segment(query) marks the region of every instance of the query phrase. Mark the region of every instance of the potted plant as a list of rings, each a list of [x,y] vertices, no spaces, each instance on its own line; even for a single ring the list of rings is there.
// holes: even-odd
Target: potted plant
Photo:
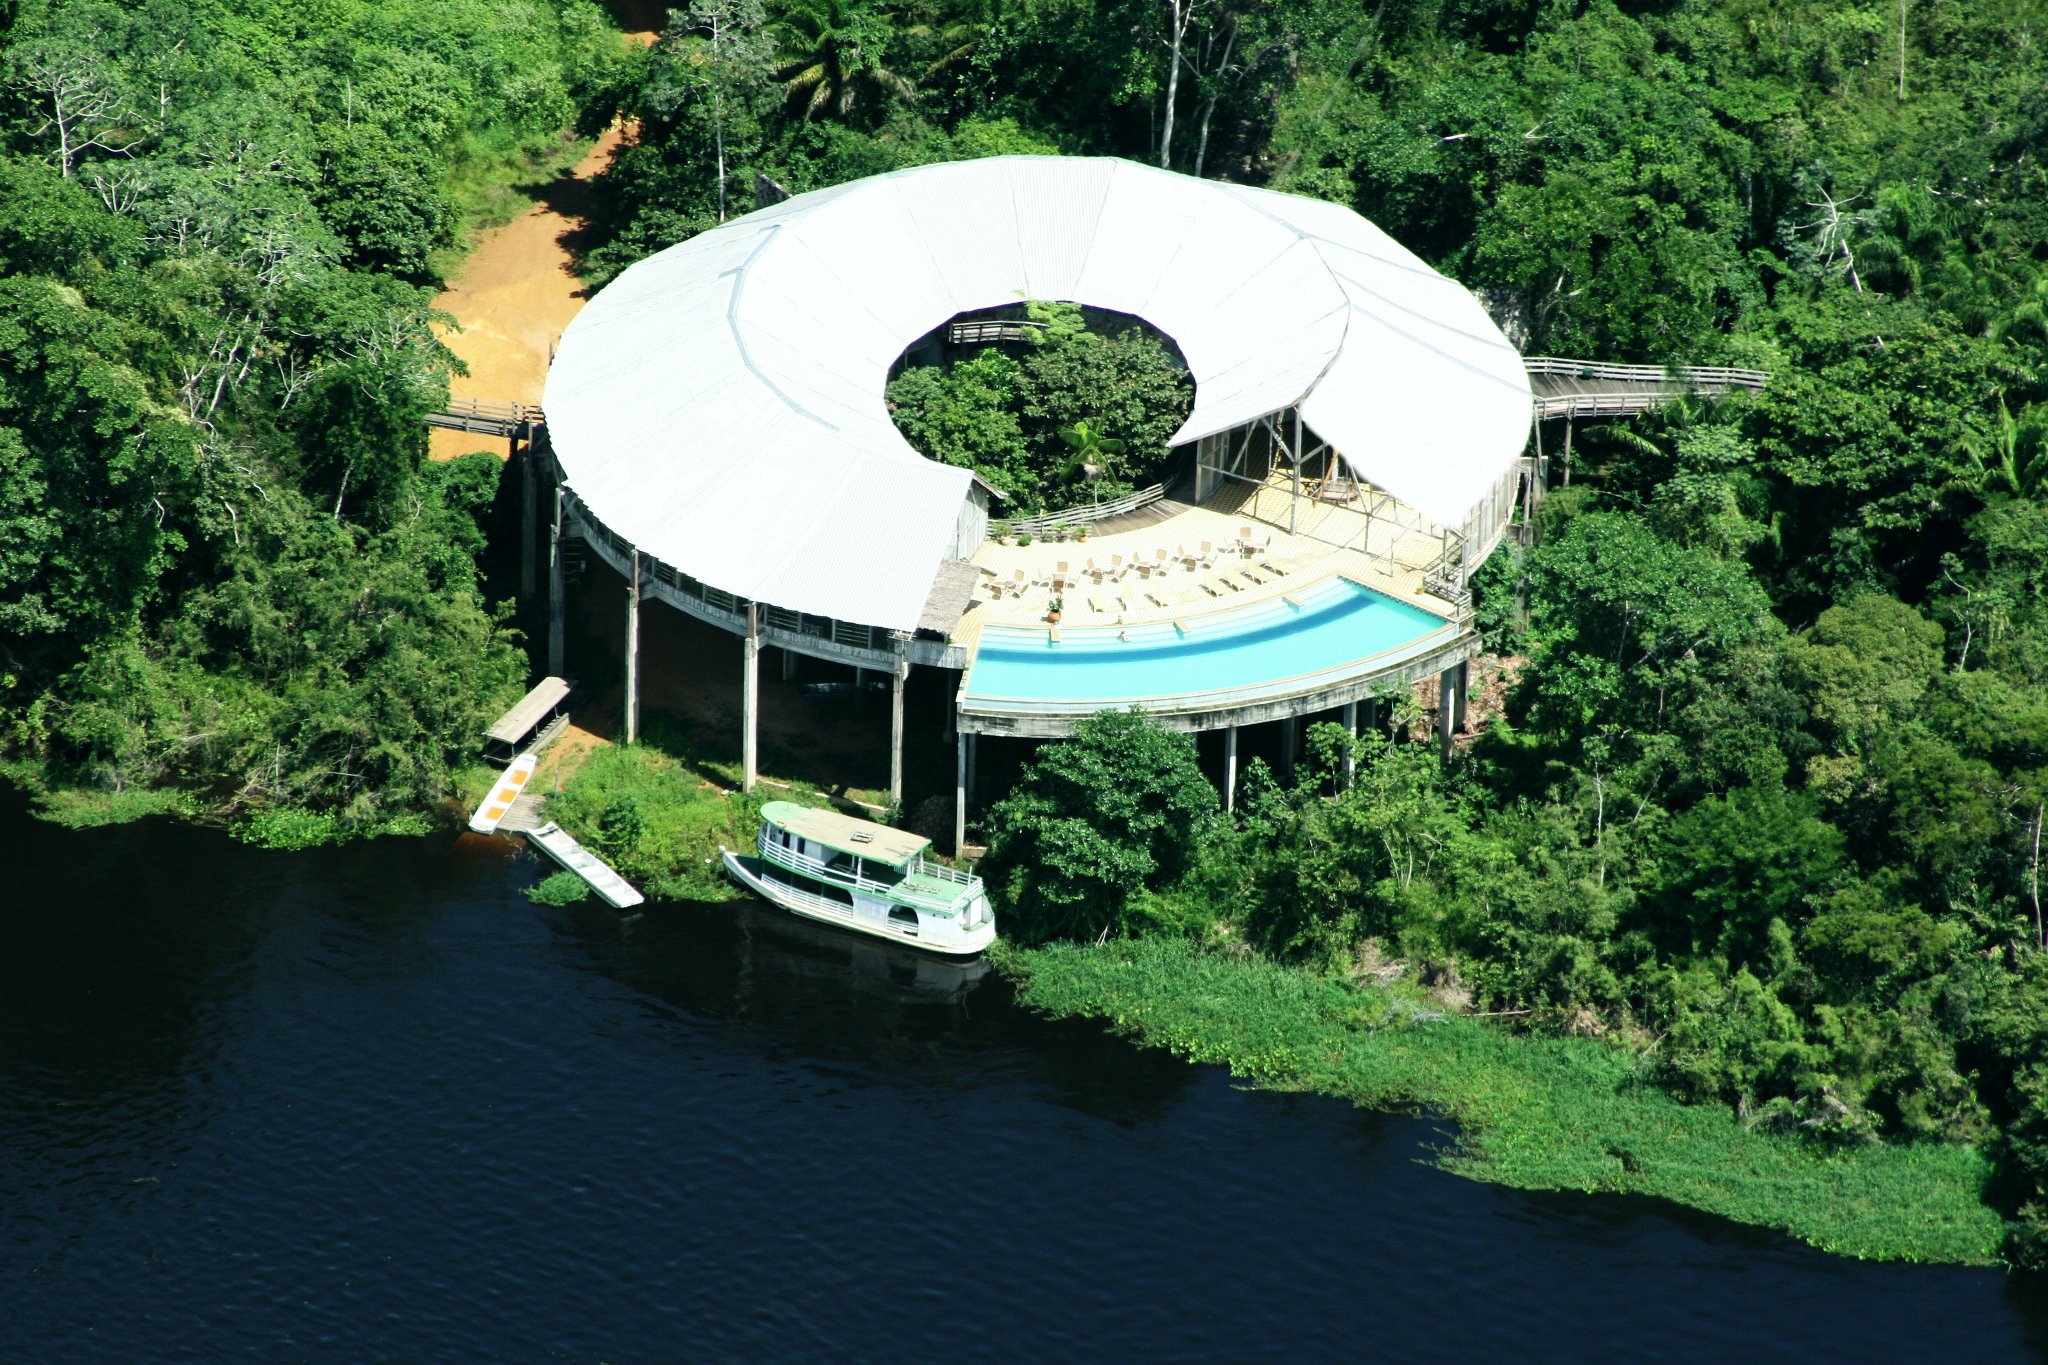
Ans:
[[[1090,527],[1086,524],[1082,524],[1076,528],[1076,539],[1080,542],[1085,543],[1089,537],[1090,531]]]
[[[1057,595],[1050,599],[1046,618],[1049,624],[1058,624],[1061,618],[1063,610],[1063,599]]]
[[[1020,547],[1029,546],[1032,542],[1032,536],[1028,533],[1019,533],[1017,537],[1017,543]]]

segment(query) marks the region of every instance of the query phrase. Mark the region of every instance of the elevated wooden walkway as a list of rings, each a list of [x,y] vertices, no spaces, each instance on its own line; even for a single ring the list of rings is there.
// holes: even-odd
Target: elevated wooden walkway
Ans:
[[[1616,364],[1558,357],[1527,357],[1524,362],[1530,381],[1537,419],[1636,416],[1684,394],[1718,395],[1736,391],[1761,391],[1769,383],[1769,372],[1725,367],[1665,367]]]
[[[530,441],[536,428],[544,424],[545,416],[539,405],[470,398],[451,398],[445,409],[426,415],[425,422],[430,427]]]

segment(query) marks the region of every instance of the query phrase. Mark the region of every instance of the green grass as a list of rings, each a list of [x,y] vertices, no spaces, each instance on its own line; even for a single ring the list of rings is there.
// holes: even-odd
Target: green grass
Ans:
[[[1751,1129],[1724,1108],[1684,1105],[1650,1083],[1628,1049],[1603,1041],[1519,1036],[1475,1018],[1442,1014],[1421,997],[1397,988],[1367,987],[1250,957],[1205,951],[1183,941],[1154,939],[1000,952],[1025,1004],[1048,1013],[1101,1018],[1121,1033],[1276,1089],[1321,1092],[1375,1108],[1427,1108],[1458,1120],[1462,1139],[1441,1163],[1458,1174],[1522,1188],[1649,1195],[1788,1234],[1832,1252],[1873,1259],[1992,1264],[1997,1260],[2005,1223],[1982,1199],[1991,1164],[1972,1147],[1934,1145],[1822,1147],[1796,1137]]]
[[[752,847],[758,804],[725,795],[688,757],[643,744],[630,746],[606,746],[593,750],[547,806],[547,815],[614,866],[645,893],[665,899],[726,900],[739,894],[719,865],[718,846]]]
[[[455,149],[441,185],[456,213],[455,244],[434,253],[428,266],[440,279],[452,279],[482,233],[508,223],[534,205],[542,188],[576,165],[590,149],[595,139],[579,137],[566,130],[553,135],[522,137],[508,130],[466,134]]]
[[[136,788],[115,792],[70,788],[34,788],[34,815],[69,828],[86,829],[123,824],[156,815],[189,816],[193,805],[185,794],[172,789]]]

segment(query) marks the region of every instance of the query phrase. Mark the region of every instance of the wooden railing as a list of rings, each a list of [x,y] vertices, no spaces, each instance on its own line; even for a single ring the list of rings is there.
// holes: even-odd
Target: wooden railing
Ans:
[[[1026,533],[1036,535],[1061,526],[1076,526],[1100,521],[1131,512],[1161,500],[1164,496],[1164,484],[1156,484],[1111,501],[1026,517],[992,520],[989,525],[989,534],[997,535]]]
[[[428,414],[425,420],[428,426],[510,438],[530,436],[532,429],[546,422],[544,412],[538,404],[467,398],[451,398],[444,410]]]
[[[1042,329],[1044,324],[1011,320],[1007,321],[972,321],[952,323],[948,330],[948,341],[954,345],[981,345],[1025,340],[1031,331]]]
[[[1655,366],[1605,363],[1558,357],[1524,357],[1525,370],[1531,378],[1558,378],[1652,384],[1681,384],[1699,390],[1740,388],[1762,390],[1772,377],[1768,371],[1728,367]]]

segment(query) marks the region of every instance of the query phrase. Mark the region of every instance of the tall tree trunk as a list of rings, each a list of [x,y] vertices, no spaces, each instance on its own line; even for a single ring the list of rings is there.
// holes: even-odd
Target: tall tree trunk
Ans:
[[[1220,95],[1220,83],[1223,72],[1227,70],[1234,51],[1237,24],[1230,22],[1222,58],[1208,71],[1209,89],[1202,110],[1199,129],[1198,145],[1192,173],[1199,178],[1204,172],[1212,118]]]
[[[1172,15],[1168,79],[1159,153],[1159,167],[1170,169],[1170,149],[1174,127],[1183,40],[1189,20],[1194,0],[1168,0]]]

